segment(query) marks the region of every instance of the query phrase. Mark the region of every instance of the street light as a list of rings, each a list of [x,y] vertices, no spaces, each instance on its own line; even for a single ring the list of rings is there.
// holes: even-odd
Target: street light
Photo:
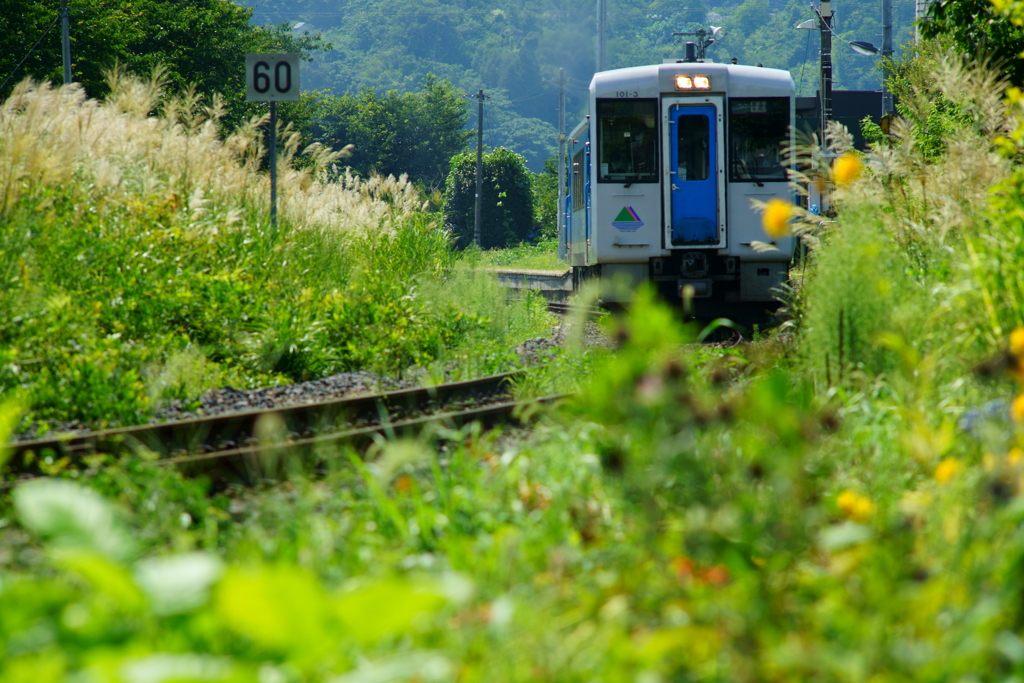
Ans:
[[[869,42],[865,41],[850,41],[849,44],[853,50],[859,54],[866,56],[873,56],[879,53],[879,49]]]
[[[842,40],[832,27],[831,1],[827,0],[820,0],[820,9],[813,8],[818,18],[806,20],[797,24],[796,28],[802,30],[821,30],[821,100],[822,108],[821,123],[823,135],[826,123],[831,116],[832,67],[831,60],[831,44],[833,35]],[[868,41],[845,41],[856,53],[866,56],[882,55],[885,60],[892,57],[892,0],[882,0],[883,43],[881,50]],[[885,86],[883,78],[883,87],[882,110],[883,120],[892,113],[893,105],[892,95]]]
[[[865,41],[847,41],[847,43],[856,53],[866,56],[872,56],[879,53],[879,48],[875,47],[872,43]],[[815,19],[809,19],[798,24],[795,28],[802,30],[817,30],[819,27],[819,21]],[[833,29],[832,34],[839,38]]]

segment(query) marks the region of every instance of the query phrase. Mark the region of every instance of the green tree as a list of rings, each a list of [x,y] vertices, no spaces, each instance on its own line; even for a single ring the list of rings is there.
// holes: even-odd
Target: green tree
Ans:
[[[558,201],[558,178],[557,157],[550,157],[544,160],[544,169],[542,173],[535,174],[531,177],[534,201],[534,217],[537,234],[540,239],[557,239],[557,219],[559,210]]]
[[[467,101],[446,81],[429,74],[424,78],[422,91],[414,93],[400,93],[392,91],[379,95],[367,88],[357,95],[324,96],[318,104],[312,130],[317,140],[335,149],[353,145],[352,153],[346,162],[358,173],[365,176],[373,173],[398,176],[405,173],[414,181],[433,189],[443,186],[449,160],[455,155],[465,150],[471,133],[465,128],[469,118]]]
[[[481,225],[481,247],[487,249],[511,246],[527,240],[533,228],[533,193],[530,173],[522,156],[506,149],[500,148],[483,154],[483,169]],[[465,247],[472,243],[474,234],[476,156],[474,152],[466,152],[452,158],[446,186],[445,207],[445,223],[456,237],[458,245]]]
[[[106,0],[75,0],[72,5],[70,26],[73,80],[83,86],[90,98],[107,95],[106,73],[116,67],[146,77],[158,66],[164,67],[169,89],[181,91],[193,84],[198,92],[210,97],[215,93],[223,95],[228,111],[225,122],[228,128],[265,109],[265,105],[245,102],[245,54],[254,52],[311,51],[330,48],[318,35],[295,36],[286,26],[262,27],[249,23],[253,12],[228,0],[135,0],[129,3]],[[0,95],[4,99],[14,84],[27,77],[59,83],[63,82],[58,2],[51,0],[0,0],[0,80],[12,76]],[[298,109],[294,106],[283,108],[282,117],[287,120],[288,111]],[[15,69],[27,54],[25,65]],[[38,46],[28,54],[38,40]]]
[[[921,23],[921,32],[925,37],[934,38],[948,36],[962,53],[968,55],[990,56],[996,60],[1000,68],[1004,69],[1014,85],[1019,86],[1024,85],[1024,63],[1018,57],[1024,50],[1024,29],[1019,20],[1024,19],[1024,10],[1019,2],[1004,0],[993,2],[989,0],[936,0],[929,5],[927,18]]]

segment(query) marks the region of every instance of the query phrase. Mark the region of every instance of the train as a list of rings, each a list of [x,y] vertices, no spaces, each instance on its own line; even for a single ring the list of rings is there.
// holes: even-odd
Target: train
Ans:
[[[794,142],[795,86],[789,71],[696,59],[689,43],[686,57],[657,64],[596,72],[589,87],[589,112],[568,136],[566,196],[560,250],[571,268],[575,289],[596,281],[603,302],[626,305],[642,283],[651,283],[664,298],[686,305],[693,317],[750,317],[776,309],[779,287],[786,282],[797,241],[789,236],[772,241],[763,231],[760,214],[750,200],[796,199],[786,172]],[[770,243],[775,250],[765,251],[758,243]]]

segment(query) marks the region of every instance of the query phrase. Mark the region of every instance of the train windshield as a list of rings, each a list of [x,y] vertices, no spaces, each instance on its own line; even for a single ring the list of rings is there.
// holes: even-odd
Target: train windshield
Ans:
[[[624,100],[597,100],[598,130],[598,154],[599,182],[638,183],[658,183],[657,160],[657,99],[628,99]]]
[[[730,98],[729,103],[729,131],[730,177],[733,182],[787,181],[786,170],[783,154],[789,138],[789,127],[790,99],[783,97],[767,98]]]
[[[709,120],[706,114],[698,115],[682,115],[678,117],[677,124],[678,154],[678,177],[682,180],[695,181],[708,179],[709,171],[710,150],[709,146],[710,140]]]

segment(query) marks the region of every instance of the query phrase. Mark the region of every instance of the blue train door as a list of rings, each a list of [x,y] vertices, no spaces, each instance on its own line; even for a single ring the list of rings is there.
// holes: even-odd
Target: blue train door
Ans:
[[[719,201],[718,184],[718,167],[717,112],[715,106],[672,105],[669,111],[671,135],[669,145],[670,149],[671,207],[671,242],[673,246],[707,244],[714,244],[719,241],[718,226]]]

